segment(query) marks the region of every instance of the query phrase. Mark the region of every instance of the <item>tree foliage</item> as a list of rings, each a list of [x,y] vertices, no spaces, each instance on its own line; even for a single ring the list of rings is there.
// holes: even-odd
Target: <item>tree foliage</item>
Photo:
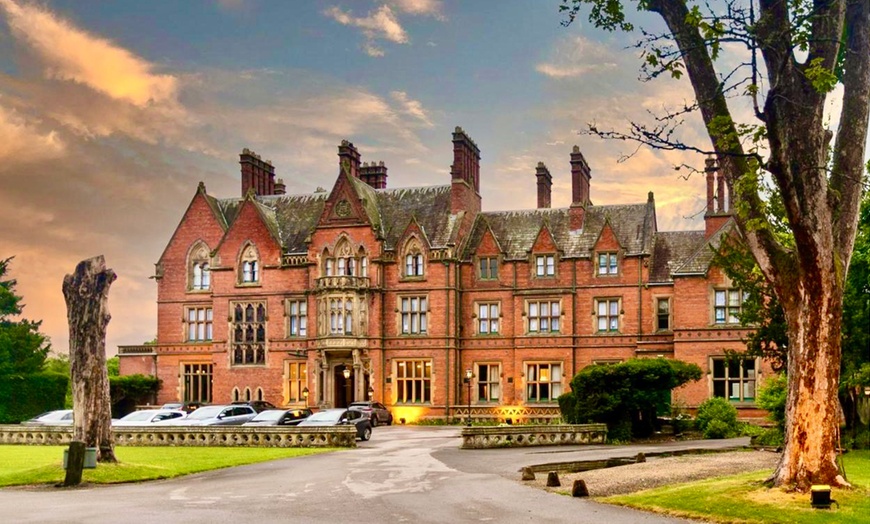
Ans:
[[[670,391],[691,381],[700,379],[702,370],[696,365],[670,359],[632,359],[618,364],[589,366],[580,371],[571,381],[572,391],[561,396],[559,402],[563,418],[567,423],[588,423],[592,422],[607,423],[609,440],[628,440],[633,436],[644,437],[652,433],[657,416],[670,412]]]
[[[50,345],[46,337],[38,331],[42,321],[30,321],[26,319],[14,319],[22,313],[24,306],[21,302],[22,297],[15,294],[16,279],[5,279],[12,257],[0,261],[0,376],[9,375],[23,375],[39,372],[50,350]]]

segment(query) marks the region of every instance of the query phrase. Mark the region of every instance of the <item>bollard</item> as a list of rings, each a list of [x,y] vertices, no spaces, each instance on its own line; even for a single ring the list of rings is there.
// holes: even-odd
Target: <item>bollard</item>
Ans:
[[[535,480],[535,474],[532,470],[532,469],[528,467],[524,467],[523,469],[522,467],[522,480],[525,481]]]
[[[552,471],[548,473],[547,482],[547,487],[557,487],[561,486],[558,475],[556,471]]]
[[[572,489],[572,497],[588,497],[589,495],[588,489],[586,485],[584,480],[578,479],[574,481]]]
[[[636,459],[636,463],[644,463],[646,462],[646,458],[644,453],[641,452],[637,454]]]

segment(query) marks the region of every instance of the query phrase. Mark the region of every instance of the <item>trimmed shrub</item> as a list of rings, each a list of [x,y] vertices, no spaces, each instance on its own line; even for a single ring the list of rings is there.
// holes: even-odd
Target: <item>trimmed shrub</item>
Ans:
[[[160,386],[160,381],[157,377],[138,374],[133,375],[109,376],[111,401],[112,405],[113,416],[122,416],[134,410],[136,405],[154,402]]]
[[[737,412],[736,408],[726,399],[719,397],[715,397],[706,400],[699,406],[696,418],[696,424],[699,430],[704,434],[705,438],[726,438],[738,434]]]
[[[787,376],[784,374],[778,374],[766,380],[763,385],[759,388],[757,402],[758,405],[769,412],[769,419],[774,422],[781,433],[784,433],[785,421],[785,411],[788,387],[787,382]]]
[[[48,411],[64,408],[64,401],[70,377],[56,373],[44,372],[27,375],[9,375],[0,377],[0,423],[18,423]]]

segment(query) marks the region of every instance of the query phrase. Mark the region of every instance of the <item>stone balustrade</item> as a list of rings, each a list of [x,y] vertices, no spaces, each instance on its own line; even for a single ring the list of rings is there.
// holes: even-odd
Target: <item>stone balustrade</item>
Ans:
[[[510,447],[568,445],[591,444],[602,444],[606,443],[607,428],[605,424],[589,424],[565,425],[518,425],[466,427],[462,431],[462,449],[477,449]]]
[[[200,427],[168,426],[158,427],[137,427],[113,428],[113,434],[116,445],[127,446],[274,447],[356,447],[356,428],[352,426],[320,427],[279,427],[207,426]],[[0,444],[51,445],[67,445],[72,439],[72,428],[68,426],[38,426],[0,425]]]

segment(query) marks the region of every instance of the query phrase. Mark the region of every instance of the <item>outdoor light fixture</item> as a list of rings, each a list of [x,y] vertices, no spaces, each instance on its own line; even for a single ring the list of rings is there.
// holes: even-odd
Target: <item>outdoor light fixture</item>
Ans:
[[[374,392],[374,388],[370,386],[370,387],[368,390],[368,394],[370,399],[373,399]]]
[[[302,394],[303,398],[307,400],[309,396],[309,389],[306,387],[305,387],[302,392]]]
[[[345,367],[343,371],[343,375],[345,379],[349,379],[351,375],[351,371],[350,368],[346,367]]]
[[[473,376],[473,372],[470,368],[465,370],[465,380],[467,384],[468,392],[468,416],[466,426],[470,428],[472,424],[471,419],[471,385]]]
[[[811,507],[818,509],[830,509],[832,503],[831,494],[831,487],[828,485],[813,485],[811,488]]]

